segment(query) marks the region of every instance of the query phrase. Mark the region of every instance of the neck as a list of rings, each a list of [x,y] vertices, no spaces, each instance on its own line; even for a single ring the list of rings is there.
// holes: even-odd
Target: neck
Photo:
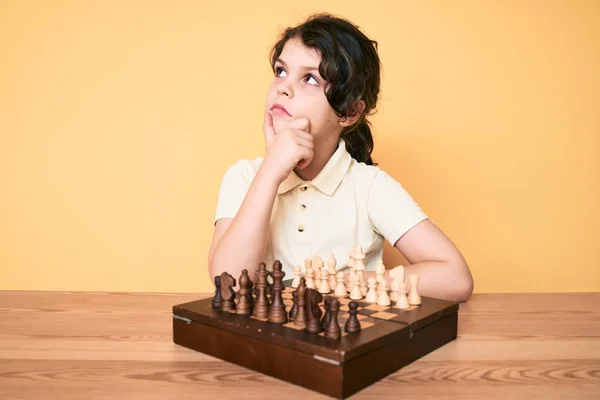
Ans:
[[[302,169],[295,168],[294,171],[303,181],[311,181],[318,175],[325,166],[337,149],[339,142],[339,136],[332,137],[326,137],[322,143],[314,143],[315,152],[314,153],[313,158],[309,165]]]

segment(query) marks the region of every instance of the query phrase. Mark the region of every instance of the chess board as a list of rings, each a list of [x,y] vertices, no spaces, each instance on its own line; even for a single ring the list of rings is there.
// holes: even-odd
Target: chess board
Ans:
[[[276,324],[247,315],[242,315],[212,307],[212,297],[173,306],[173,340],[177,344],[335,398],[345,398],[376,382],[391,373],[455,339],[457,335],[458,311],[457,303],[422,296],[422,304],[405,310],[394,308],[394,301],[389,307],[360,301],[357,316],[361,326],[360,331],[351,333],[345,331],[344,326],[349,316],[349,297],[338,298],[341,304],[338,320],[342,334],[338,339],[327,338],[324,331],[312,334],[295,325],[291,319],[282,324]],[[284,282],[286,286],[282,295],[288,314],[293,305],[291,284],[291,280]],[[325,310],[321,301],[320,306],[324,314]]]

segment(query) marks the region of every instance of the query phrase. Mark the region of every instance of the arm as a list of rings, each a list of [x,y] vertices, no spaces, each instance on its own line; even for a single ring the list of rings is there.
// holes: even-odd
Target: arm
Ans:
[[[250,277],[254,280],[260,262],[264,261],[269,230],[269,223],[278,185],[276,181],[261,167],[252,182],[237,215],[233,218],[221,219],[216,223],[212,242],[209,253],[209,275],[214,283],[214,277],[228,271],[237,280],[243,269],[247,269]]]
[[[415,274],[420,276],[418,291],[423,296],[462,302],[467,300],[471,296],[473,289],[473,279],[467,263],[460,252],[447,236],[430,220],[426,219],[416,225],[397,240],[394,246],[411,264],[405,267],[405,282],[410,292],[409,275]],[[374,276],[374,272],[367,272],[364,277]],[[388,270],[385,275],[386,279],[390,279]]]

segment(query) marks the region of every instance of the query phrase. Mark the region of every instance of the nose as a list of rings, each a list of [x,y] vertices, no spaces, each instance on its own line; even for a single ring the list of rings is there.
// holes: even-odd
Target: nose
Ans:
[[[277,91],[278,95],[283,96],[292,97],[293,95],[293,90],[287,81],[283,80],[277,87]]]

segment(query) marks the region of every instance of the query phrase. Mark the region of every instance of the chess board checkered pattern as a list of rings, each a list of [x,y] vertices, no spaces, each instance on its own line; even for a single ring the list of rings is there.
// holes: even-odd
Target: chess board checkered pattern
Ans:
[[[359,306],[357,309],[357,318],[360,322],[362,331],[363,330],[373,326],[382,321],[392,321],[403,322],[399,317],[400,315],[417,308],[416,305],[404,310],[393,308],[394,302],[389,306],[381,306],[361,301],[357,301]],[[338,322],[342,331],[342,336],[348,335],[344,328],[346,322],[350,316],[348,304],[352,301],[348,295],[342,298],[336,297],[340,302],[340,311],[338,315]],[[285,287],[282,296],[288,314],[293,304],[292,293],[296,290],[290,287]],[[287,323],[281,325],[285,327],[298,330],[304,329],[295,325],[292,320]],[[324,304],[318,304],[325,315]],[[324,331],[318,334],[324,336]],[[252,316],[251,318],[261,320]]]

